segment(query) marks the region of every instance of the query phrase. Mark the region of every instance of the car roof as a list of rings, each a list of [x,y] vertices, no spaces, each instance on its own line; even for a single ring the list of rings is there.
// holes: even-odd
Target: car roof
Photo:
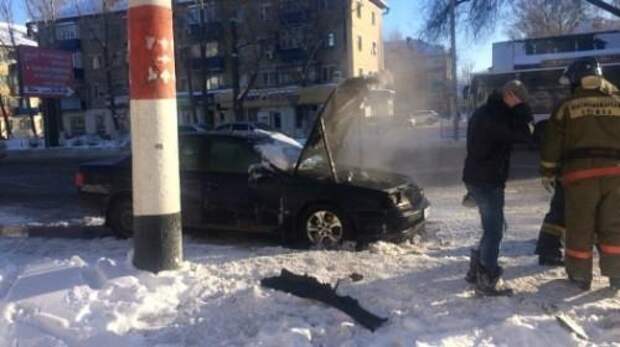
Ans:
[[[214,138],[227,138],[243,140],[252,143],[262,142],[273,139],[267,134],[255,133],[242,134],[234,133],[224,133],[213,131],[205,131],[207,132],[185,133],[180,134],[181,138],[197,137]]]

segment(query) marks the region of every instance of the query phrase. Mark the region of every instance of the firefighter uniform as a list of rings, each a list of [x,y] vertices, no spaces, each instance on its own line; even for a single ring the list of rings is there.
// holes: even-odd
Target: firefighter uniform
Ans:
[[[592,76],[581,78],[581,84],[575,88],[573,95],[560,105],[552,115],[544,139],[541,155],[541,171],[546,177],[561,176],[565,192],[566,214],[566,243],[565,256],[566,268],[569,278],[577,282],[590,283],[592,279],[592,267],[593,245],[596,240],[600,255],[600,268],[603,275],[616,280],[620,277],[620,95],[617,88],[601,76]]]

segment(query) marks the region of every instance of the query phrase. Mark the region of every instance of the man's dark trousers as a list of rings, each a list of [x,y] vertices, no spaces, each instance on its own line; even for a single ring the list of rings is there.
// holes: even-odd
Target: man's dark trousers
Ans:
[[[503,236],[505,222],[503,209],[504,207],[504,186],[500,185],[484,184],[466,184],[468,190],[478,207],[481,218],[483,233],[480,243],[480,263],[487,271],[495,273],[498,269],[498,259],[500,246]]]

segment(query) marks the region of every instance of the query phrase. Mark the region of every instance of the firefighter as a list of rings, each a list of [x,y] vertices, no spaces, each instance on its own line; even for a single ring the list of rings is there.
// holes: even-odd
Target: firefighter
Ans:
[[[551,201],[548,213],[545,216],[538,238],[535,252],[539,257],[539,265],[546,266],[559,266],[564,265],[562,253],[562,239],[565,233],[565,214],[564,191],[560,182],[555,182]]]
[[[582,58],[572,63],[564,72],[561,82],[571,86],[572,96],[565,100],[553,113],[550,119],[543,142],[541,157],[542,182],[545,187],[551,189],[560,175],[565,193],[566,232],[565,262],[568,279],[583,290],[590,290],[592,278],[593,244],[596,239],[600,255],[600,266],[602,275],[609,278],[610,287],[615,290],[620,289],[620,212],[620,139],[620,94],[617,88],[603,77],[601,67],[595,58]]]

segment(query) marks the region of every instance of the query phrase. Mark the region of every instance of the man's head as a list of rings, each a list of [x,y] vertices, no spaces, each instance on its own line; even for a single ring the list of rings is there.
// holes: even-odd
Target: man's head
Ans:
[[[505,104],[512,108],[522,103],[527,102],[528,96],[528,92],[525,86],[521,81],[517,80],[513,80],[508,82],[503,86],[502,90],[502,94],[503,100]]]
[[[565,69],[561,78],[560,79],[560,84],[565,85],[569,85],[574,89],[580,85],[583,78],[589,76],[602,76],[602,69],[597,59],[593,57],[587,57],[576,60],[572,63]]]

